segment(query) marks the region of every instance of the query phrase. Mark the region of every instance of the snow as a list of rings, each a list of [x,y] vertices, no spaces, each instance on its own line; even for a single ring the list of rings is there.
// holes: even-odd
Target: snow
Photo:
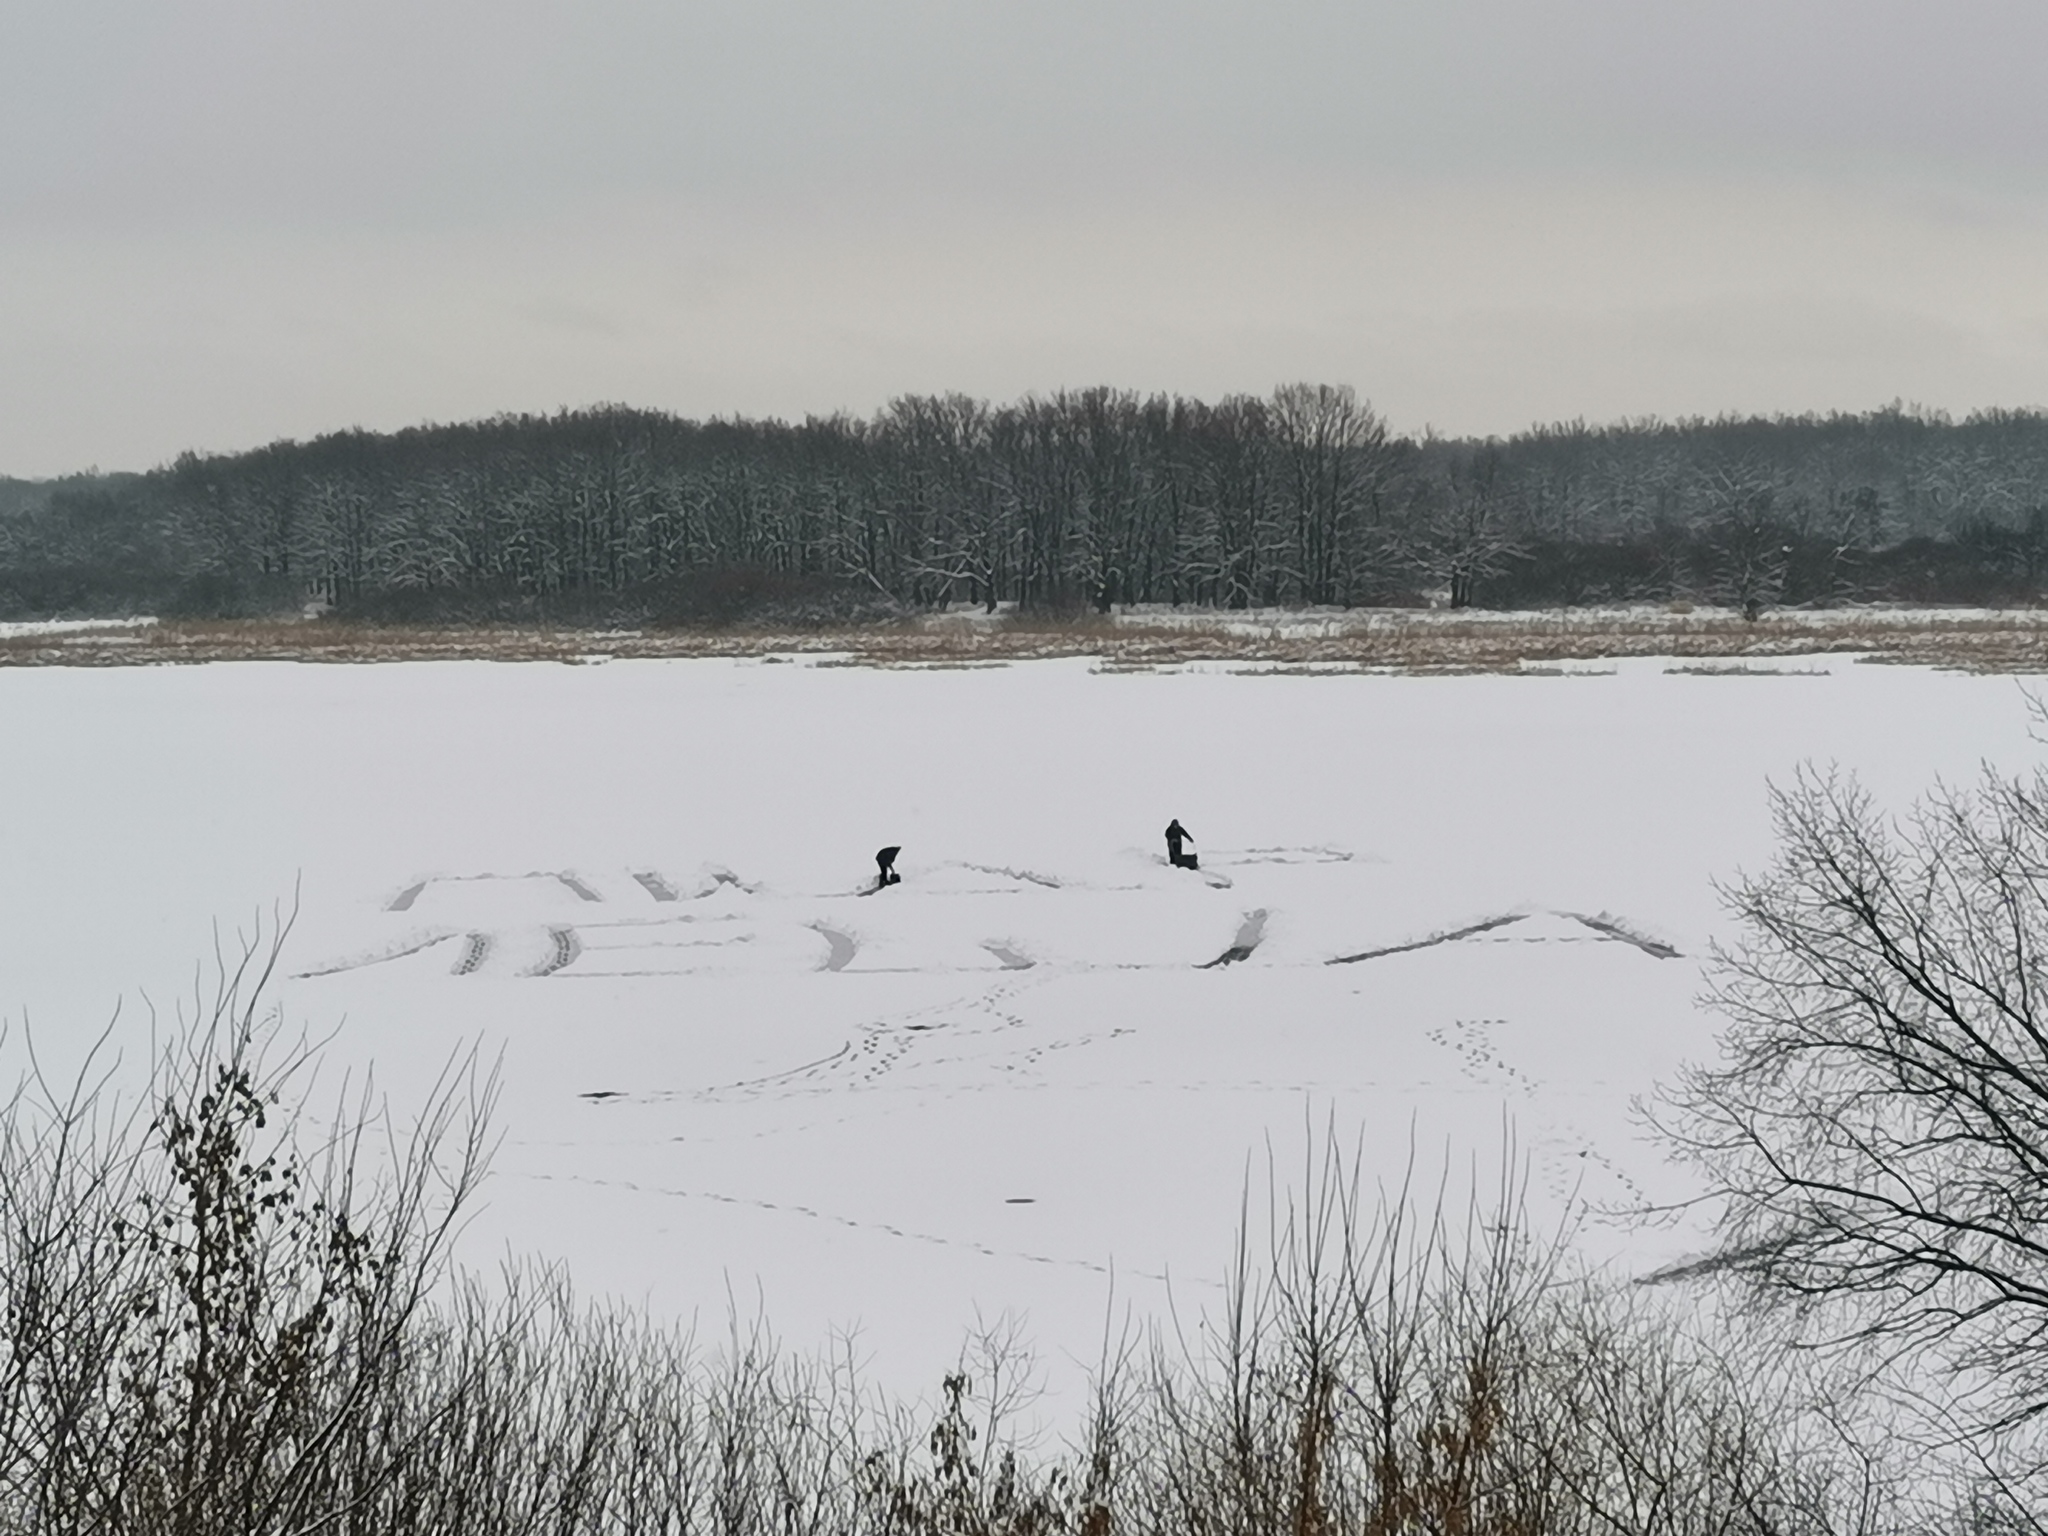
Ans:
[[[1291,1178],[1308,1140],[1331,1128],[1374,1179],[1489,1185],[1509,1137],[1540,1225],[1578,1201],[1620,1210],[1691,1193],[1643,1135],[1630,1102],[1714,1047],[1698,962],[1722,923],[1711,882],[1769,856],[1766,786],[1806,761],[1847,765],[1894,805],[1931,782],[2036,760],[2019,683],[1826,658],[1773,658],[1797,683],[1628,659],[1551,675],[1425,677],[1105,673],[1065,660],[968,671],[899,671],[735,660],[11,670],[1,674],[0,971],[9,1070],[21,1065],[26,1015],[45,1063],[61,1070],[105,1027],[132,1059],[148,1041],[146,994],[163,1011],[192,996],[196,962],[275,903],[299,902],[277,993],[289,1018],[327,1041],[329,1076],[368,1069],[396,1107],[416,1106],[465,1042],[502,1061],[501,1148],[463,1255],[482,1266],[509,1252],[563,1260],[583,1287],[719,1327],[731,1304],[807,1347],[848,1328],[888,1384],[928,1388],[978,1317],[1022,1316],[1056,1382],[1093,1358],[1108,1317],[1188,1315],[1215,1298],[1245,1194]],[[1696,1246],[1697,1228],[1593,1217],[1575,1239],[1592,1259],[1640,1274]],[[1176,815],[1193,831],[1200,871],[1168,869],[1158,833]],[[903,884],[871,894],[874,849],[894,842]]]
[[[153,627],[158,621],[152,617],[131,618],[11,621],[0,621],[0,641],[59,634],[76,638],[65,643],[113,643],[132,642],[140,637],[120,633]]]
[[[1667,627],[1675,631],[1713,626],[1747,627],[1741,609],[1687,601],[1640,601],[1542,609],[1451,608],[1445,602],[1429,607],[1393,608],[1323,606],[1229,610],[1156,604],[1117,604],[1108,620],[1120,627],[1163,630],[1192,629],[1283,639],[1327,639],[1420,630],[1527,630],[1552,625],[1578,633],[1597,634],[1603,625]],[[1815,631],[1939,631],[1993,624],[2025,632],[2048,624],[2048,614],[2036,607],[2006,608],[1844,603],[1824,608],[1792,607],[1766,609],[1763,633],[1780,621]],[[1016,605],[1006,603],[993,615],[977,607],[957,607],[927,620],[936,627],[981,627],[1013,617]]]

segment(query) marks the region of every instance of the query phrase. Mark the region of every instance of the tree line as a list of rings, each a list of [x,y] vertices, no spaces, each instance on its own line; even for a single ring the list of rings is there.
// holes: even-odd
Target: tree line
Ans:
[[[189,453],[143,476],[77,477],[0,510],[0,609],[19,614],[147,609],[228,614],[296,607],[312,595],[364,616],[703,616],[772,599],[841,617],[962,602],[1061,611],[1139,602],[1219,607],[1438,603],[1511,607],[1690,598],[1742,607],[1857,600],[2029,602],[2048,578],[2048,414],[1988,411],[1961,420],[1898,406],[1860,414],[1555,425],[1488,440],[1399,435],[1348,386],[1299,384],[1213,402],[1095,387],[996,404],[962,395],[904,396],[873,417],[699,421],[619,405],[376,433],[353,430],[231,454]]]

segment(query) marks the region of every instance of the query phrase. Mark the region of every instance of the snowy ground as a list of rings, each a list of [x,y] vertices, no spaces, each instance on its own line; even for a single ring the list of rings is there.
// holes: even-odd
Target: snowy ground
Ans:
[[[1630,1099],[1712,1045],[1713,1022],[1695,1009],[1700,957],[1720,921],[1710,881],[1768,855],[1765,784],[1806,760],[1843,763],[1897,804],[1932,780],[2036,760],[2019,683],[1822,658],[1757,662],[1733,676],[1631,660],[1540,676],[1104,674],[1077,660],[968,671],[885,671],[744,660],[316,667],[282,664],[0,672],[0,1000],[18,1065],[25,1009],[48,1061],[74,1057],[126,997],[114,1037],[132,1050],[147,1037],[139,995],[173,1006],[214,939],[300,889],[281,998],[294,1021],[332,1038],[331,1071],[370,1065],[397,1106],[413,1105],[462,1041],[503,1053],[502,1150],[465,1254],[481,1264],[508,1250],[566,1259],[581,1285],[721,1326],[729,1295],[804,1346],[855,1325],[881,1379],[928,1387],[978,1316],[1022,1315],[1055,1375],[1094,1352],[1111,1302],[1146,1317],[1213,1299],[1248,1176],[1263,1188],[1269,1146],[1286,1180],[1310,1128],[1333,1124],[1374,1174],[1492,1171],[1505,1131],[1525,1158],[1540,1221],[1579,1199],[1620,1209],[1687,1193],[1631,1121]],[[1686,1251],[1696,1231],[1593,1221],[1579,1238],[1592,1255],[1637,1272]],[[1175,815],[1197,836],[1201,873],[1166,868],[1157,833]],[[881,844],[901,843],[903,885],[863,895]]]
[[[156,618],[136,618],[0,621],[0,641],[21,638],[59,636],[82,642],[109,642],[124,638],[133,639],[134,635],[122,633],[147,629],[156,625]]]

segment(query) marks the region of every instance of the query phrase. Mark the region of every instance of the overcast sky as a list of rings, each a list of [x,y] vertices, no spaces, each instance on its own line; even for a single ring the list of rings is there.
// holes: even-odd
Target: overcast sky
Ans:
[[[1302,378],[1352,383],[1402,429],[1505,433],[1545,419],[1871,407],[1898,398],[1951,409],[2048,404],[2048,13],[2044,0],[569,0],[0,0],[0,474],[148,467],[182,450],[616,399],[698,415],[871,411],[898,393],[956,390],[997,397],[1098,382],[1211,396]]]

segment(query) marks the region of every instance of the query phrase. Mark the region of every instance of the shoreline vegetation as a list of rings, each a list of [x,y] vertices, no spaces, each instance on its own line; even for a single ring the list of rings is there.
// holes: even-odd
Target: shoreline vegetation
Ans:
[[[1109,672],[1212,665],[1308,673],[1489,673],[1551,675],[1565,664],[1631,658],[1737,662],[1836,654],[1862,662],[1929,666],[1985,673],[2048,672],[2048,609],[1856,607],[1769,611],[1751,620],[1736,610],[1675,604],[1529,611],[1422,609],[1310,609],[1227,612],[1136,605],[1107,614],[1052,616],[971,607],[868,623],[807,626],[752,622],[716,627],[626,628],[528,623],[377,623],[320,614],[288,619],[139,619],[0,625],[0,667],[178,665],[222,661],[287,661],[349,664],[434,660],[545,661],[585,664],[612,660],[732,658],[894,668],[959,668],[1053,659],[1088,659]],[[1683,672],[1735,676],[1774,669],[1678,667]]]
[[[1970,1489],[1921,1490],[1873,1453],[1809,1364],[1698,1305],[1696,1288],[1633,1286],[1574,1264],[1563,1239],[1530,1231],[1511,1148],[1463,1205],[1445,1189],[1380,1191],[1330,1128],[1247,1196],[1221,1305],[1198,1316],[1108,1319],[1086,1398],[1061,1433],[1036,1414],[1033,1343],[1007,1320],[968,1331],[958,1362],[924,1397],[875,1391],[850,1340],[808,1351],[737,1312],[709,1338],[627,1306],[578,1298],[566,1273],[514,1261],[494,1277],[457,1268],[451,1244],[486,1177],[496,1078],[473,1054],[454,1057],[429,1103],[389,1109],[359,1087],[315,1098],[316,1053],[263,1000],[278,949],[260,940],[221,960],[214,1001],[180,1017],[143,1083],[126,1087],[112,1038],[72,1082],[30,1074],[0,1108],[0,1526],[22,1532],[477,1533],[813,1532],[868,1536],[1109,1536],[1113,1533],[1500,1533],[1793,1536],[1914,1530]]]
[[[2048,598],[2048,412],[1994,409],[1959,420],[1909,407],[1823,415],[1555,424],[1488,440],[1399,434],[1347,385],[1301,383],[1213,400],[1095,387],[995,402],[959,395],[903,396],[872,417],[695,420],[619,404],[374,433],[357,429],[231,453],[185,453],[148,473],[0,483],[0,618],[127,614],[202,619],[278,617],[315,601],[350,619],[381,623],[572,623],[607,629],[759,621],[840,628],[970,604],[1050,615],[1108,614],[1133,603],[1213,610],[1425,606],[1508,611],[1688,601],[1744,612],[1868,603],[2025,606]]]

